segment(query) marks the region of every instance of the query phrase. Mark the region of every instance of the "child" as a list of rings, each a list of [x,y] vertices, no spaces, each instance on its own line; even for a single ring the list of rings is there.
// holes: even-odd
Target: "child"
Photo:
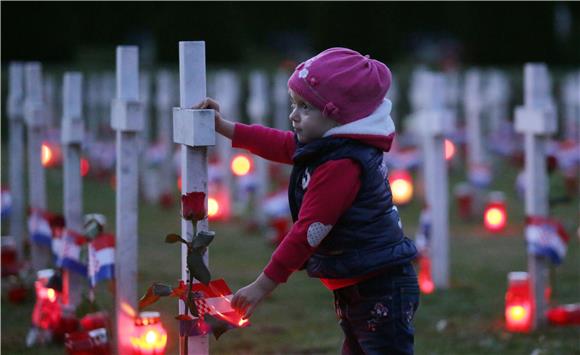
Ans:
[[[334,293],[336,311],[345,336],[342,354],[412,354],[414,337],[413,318],[419,302],[419,291],[416,274],[411,263],[417,253],[413,242],[404,236],[397,210],[393,205],[382,153],[390,149],[395,129],[390,116],[391,102],[385,98],[391,82],[391,73],[383,63],[346,48],[329,48],[298,66],[288,81],[289,91],[292,101],[292,111],[289,117],[295,133],[253,125],[235,124],[221,117],[218,103],[209,98],[196,107],[216,110],[216,131],[232,140],[232,147],[244,148],[266,159],[293,165],[289,188],[289,199],[294,225],[273,254],[269,263],[255,281],[238,291],[232,299],[232,306],[249,317],[260,302],[295,271],[305,268],[311,277],[320,278],[323,284]]]

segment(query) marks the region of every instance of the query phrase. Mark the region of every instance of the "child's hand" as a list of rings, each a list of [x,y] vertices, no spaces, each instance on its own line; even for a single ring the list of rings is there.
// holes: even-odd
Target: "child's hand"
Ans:
[[[221,114],[220,109],[219,103],[211,98],[208,97],[198,104],[192,107],[194,109],[213,109],[215,112],[215,128],[217,132],[230,139],[232,139],[234,132],[235,124],[223,118]]]
[[[232,307],[242,313],[246,319],[250,317],[260,302],[276,288],[278,284],[266,276],[262,273],[254,282],[238,290],[232,299],[231,303]]]
[[[213,109],[215,112],[216,117],[216,121],[222,119],[219,103],[213,99],[208,97],[201,102],[193,107],[191,108],[196,109]]]

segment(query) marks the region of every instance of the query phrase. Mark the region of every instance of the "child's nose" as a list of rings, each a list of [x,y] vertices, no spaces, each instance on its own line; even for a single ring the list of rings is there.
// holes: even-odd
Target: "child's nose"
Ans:
[[[290,114],[289,115],[289,119],[290,121],[294,121],[297,122],[299,118],[299,115],[296,114],[296,110],[292,110]]]

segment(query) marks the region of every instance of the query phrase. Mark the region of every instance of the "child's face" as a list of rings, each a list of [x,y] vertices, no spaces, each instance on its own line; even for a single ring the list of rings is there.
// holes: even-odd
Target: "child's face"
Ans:
[[[323,116],[322,112],[306,101],[291,89],[288,90],[292,101],[292,111],[289,116],[289,118],[296,133],[300,143],[308,143],[323,136],[328,130],[339,125],[337,122],[329,118]]]

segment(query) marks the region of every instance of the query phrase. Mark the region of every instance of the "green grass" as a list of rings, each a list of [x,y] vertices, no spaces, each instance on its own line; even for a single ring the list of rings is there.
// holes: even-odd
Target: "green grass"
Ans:
[[[493,187],[505,191],[508,197],[509,227],[501,235],[491,235],[482,228],[478,220],[468,223],[457,221],[455,207],[451,202],[451,288],[422,297],[416,320],[416,354],[530,354],[537,348],[544,354],[580,354],[580,327],[547,327],[530,334],[512,334],[505,331],[503,321],[503,304],[507,272],[526,269],[525,245],[522,235],[523,202],[515,198],[513,186],[516,170],[503,162]],[[262,304],[253,316],[251,328],[229,331],[218,342],[211,338],[210,349],[214,354],[337,354],[343,338],[332,307],[332,294],[316,280],[310,279],[303,273],[297,273]],[[259,232],[247,232],[240,221],[224,224],[212,223],[210,227],[218,233],[210,249],[210,267],[213,278],[225,278],[234,291],[252,281],[268,261],[272,250]],[[176,284],[180,273],[178,247],[161,242],[167,232],[179,232],[179,209],[162,210],[155,206],[140,204],[139,277],[139,295],[154,281]],[[553,207],[552,214],[564,221],[571,238],[565,263],[555,271],[554,300],[558,303],[580,302],[580,249],[576,233],[579,201],[577,196],[573,202]],[[2,295],[2,353],[7,354],[63,354],[62,346],[25,349],[24,342],[33,305],[31,300],[21,306],[8,303]],[[87,180],[84,189],[85,212],[101,212],[109,218],[109,231],[114,231],[114,191],[107,185]],[[177,323],[173,318],[177,313],[177,301],[165,298],[150,308],[161,311],[163,321],[169,332],[168,355],[177,353]],[[50,170],[48,174],[49,208],[54,211],[62,211],[62,182],[60,170]],[[407,235],[414,235],[421,201],[415,197],[415,203],[400,208]],[[98,303],[112,310],[113,298],[104,284],[97,289]],[[464,176],[460,166],[451,169],[451,187]]]

